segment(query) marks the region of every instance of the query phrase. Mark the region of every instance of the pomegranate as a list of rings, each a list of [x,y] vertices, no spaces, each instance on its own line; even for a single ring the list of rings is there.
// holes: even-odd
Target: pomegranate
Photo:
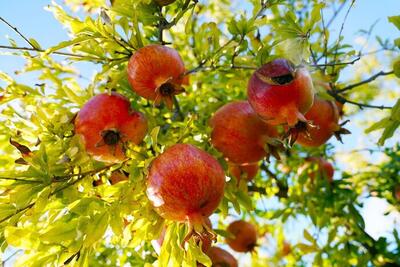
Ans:
[[[326,177],[327,181],[330,183],[334,182],[333,181],[334,169],[332,164],[321,157],[310,157],[306,159],[306,163],[300,168],[300,172],[304,171],[304,169],[308,168],[313,164],[317,164],[318,169],[318,173],[312,172],[309,175],[312,183],[313,183],[316,175],[320,176],[321,177]]]
[[[85,146],[88,153],[95,159],[99,161],[110,162],[121,162],[126,158],[125,153],[125,146],[127,142],[131,142],[135,145],[141,143],[147,132],[147,121],[143,114],[132,109],[129,100],[120,94],[114,92],[110,94],[105,93],[95,96],[88,101],[79,112],[75,120],[75,133],[79,135]]]
[[[212,247],[208,250],[207,254],[211,260],[212,262],[212,266],[215,267],[237,267],[238,263],[236,259],[228,252],[218,247]]]
[[[245,165],[239,165],[228,162],[228,167],[229,173],[239,181],[244,177],[249,181],[253,179],[256,175],[258,172],[259,168],[258,163],[256,163]]]
[[[314,92],[311,78],[309,72],[303,66],[296,67],[289,61],[285,59],[277,59],[265,64],[254,72],[249,81],[248,86],[248,99],[255,112],[264,120],[272,125],[285,124],[292,126],[296,125],[298,121],[306,122],[304,115],[311,107],[313,103]]]
[[[256,229],[254,225],[242,220],[232,222],[228,227],[227,232],[234,236],[231,238],[227,238],[226,241],[229,246],[234,250],[238,252],[249,252],[253,251],[256,246],[257,238],[257,233]]]
[[[166,150],[153,161],[148,175],[147,188],[147,194],[149,199],[156,210],[163,218],[179,222],[187,222],[189,225],[189,232],[185,239],[186,242],[193,235],[202,236],[209,233],[213,235],[212,231],[206,222],[206,218],[209,217],[218,206],[222,198],[224,192],[225,178],[224,172],[217,160],[207,153],[192,145],[188,144],[176,144]]]
[[[195,236],[196,242],[198,244],[199,244],[201,240],[202,245],[202,250],[205,254],[209,250],[212,244],[213,238],[208,232],[204,232],[203,235],[199,236]],[[159,245],[161,247],[164,241],[165,236],[166,232],[166,227],[163,227],[162,231],[159,238],[158,237],[157,242]],[[205,218],[205,224],[209,227],[207,228],[212,229],[212,225],[211,222],[209,218]]]
[[[278,135],[277,131],[274,126],[269,125],[260,120],[247,101],[237,101],[225,105],[219,109],[217,111],[210,120],[210,124],[213,129],[211,135],[211,142],[216,149],[223,153],[224,157],[233,163],[238,164],[253,163],[257,162],[267,155],[266,148],[272,155],[277,155],[276,146],[273,145]]]
[[[325,143],[334,135],[338,140],[342,142],[341,134],[351,134],[348,130],[342,127],[347,121],[342,124],[339,124],[339,119],[340,115],[337,106],[333,101],[322,99],[318,97],[315,97],[313,106],[305,115],[306,119],[312,123],[312,125],[308,125],[303,122],[299,122],[294,128],[290,130],[293,136],[292,138],[299,144],[308,147],[317,147]]]
[[[185,69],[183,61],[177,51],[166,46],[153,44],[141,48],[135,53],[130,58],[127,69],[129,82],[133,90],[139,95],[147,99],[154,101],[156,105],[157,105],[164,101],[168,108],[172,108],[173,104],[173,97],[178,94],[184,91],[182,84],[188,84],[188,79],[185,75]]]

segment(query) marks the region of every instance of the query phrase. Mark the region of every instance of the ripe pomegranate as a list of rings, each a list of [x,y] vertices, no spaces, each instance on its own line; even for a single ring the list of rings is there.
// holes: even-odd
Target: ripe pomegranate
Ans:
[[[198,244],[199,244],[201,240],[202,243],[202,250],[205,254],[209,250],[212,244],[213,238],[208,232],[204,232],[203,235],[197,236],[195,236],[196,242]],[[161,247],[164,241],[165,236],[166,232],[166,227],[164,226],[161,233],[159,239],[158,237],[157,242],[159,245]],[[205,218],[204,221],[206,225],[207,225],[209,229],[212,229],[212,225],[210,220],[209,218]]]
[[[160,104],[163,100],[169,109],[173,107],[173,96],[178,94],[184,91],[182,84],[188,84],[188,78],[184,75],[185,71],[184,63],[177,51],[166,46],[153,44],[141,48],[135,53],[130,58],[127,69],[129,82],[133,90],[139,95],[147,99],[154,101],[156,105]]]
[[[226,239],[227,244],[234,250],[238,252],[249,252],[253,251],[256,246],[257,238],[257,233],[256,229],[254,225],[242,220],[238,220],[231,223],[227,228],[227,232],[233,235],[234,237]]]
[[[173,3],[177,0],[154,0],[156,1],[158,5],[163,6],[165,6]]]
[[[252,163],[257,162],[267,155],[267,151],[276,156],[277,156],[276,146],[273,146],[275,139],[278,135],[277,131],[274,126],[271,126],[260,120],[247,101],[237,101],[225,105],[219,109],[217,111],[210,120],[210,124],[213,129],[211,135],[211,142],[216,149],[223,153],[224,157],[233,163],[237,164]]]
[[[120,94],[114,92],[110,94],[104,93],[93,97],[84,105],[77,115],[75,122],[75,133],[80,135],[88,153],[96,160],[107,162],[121,162],[126,158],[125,153],[125,148],[126,142],[131,142],[138,145],[143,139],[147,132],[147,120],[142,113],[136,111],[131,109],[129,100]]]
[[[286,124],[293,127],[298,121],[306,122],[304,115],[311,107],[313,103],[314,92],[311,78],[309,72],[303,67],[295,67],[292,63],[285,59],[277,59],[265,64],[254,72],[249,81],[248,86],[248,99],[255,112],[264,120],[269,123],[275,125],[282,124]]]
[[[207,254],[211,260],[212,262],[212,266],[215,267],[237,267],[238,263],[236,259],[228,252],[218,247],[212,247],[208,250]]]
[[[147,184],[147,194],[149,199],[157,211],[163,218],[179,222],[188,222],[190,230],[184,241],[186,241],[193,235],[201,236],[210,233],[214,235],[206,222],[206,218],[209,217],[218,206],[222,198],[224,192],[225,178],[224,172],[217,160],[207,153],[192,145],[188,144],[176,144],[166,150],[153,161],[149,172]]]
[[[127,176],[119,171],[114,171],[111,175],[109,179],[109,180],[111,184],[112,185],[113,185],[119,182],[124,181],[130,179]]]
[[[258,172],[259,168],[259,167],[258,163],[256,163],[245,165],[239,165],[228,162],[228,167],[229,173],[239,181],[240,181],[241,178],[246,177],[246,180],[250,181],[251,180],[255,177]]]
[[[299,122],[294,128],[290,130],[293,136],[292,138],[299,144],[308,147],[317,147],[325,143],[334,135],[338,140],[342,142],[341,134],[351,134],[348,130],[342,127],[347,121],[342,124],[339,124],[339,117],[340,117],[338,109],[334,102],[329,100],[325,100],[315,96],[313,107],[305,114],[306,119],[312,123],[312,125],[308,125],[303,122]]]
[[[313,183],[316,175],[318,175],[321,177],[326,177],[327,181],[330,183],[334,182],[333,181],[334,169],[332,164],[321,157],[310,157],[306,159],[306,163],[298,170],[302,172],[313,164],[317,164],[318,169],[318,173],[312,172],[309,175],[312,183]]]

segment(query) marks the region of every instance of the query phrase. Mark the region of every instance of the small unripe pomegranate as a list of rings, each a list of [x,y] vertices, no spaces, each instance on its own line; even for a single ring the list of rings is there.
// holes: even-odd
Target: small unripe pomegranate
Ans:
[[[253,251],[257,244],[257,233],[256,229],[254,225],[242,220],[232,222],[228,227],[227,232],[234,236],[231,238],[227,238],[226,241],[229,246],[234,250],[238,252],[249,252]]]
[[[312,172],[309,175],[312,183],[314,182],[316,174],[320,177],[326,177],[327,181],[331,184],[333,182],[334,168],[332,164],[321,157],[310,157],[306,159],[306,163],[299,169],[300,173],[304,171],[304,169],[308,168],[313,164],[317,164],[318,169],[318,173]]]
[[[215,148],[221,152],[231,162],[236,164],[255,163],[267,156],[268,141],[272,143],[273,139],[278,136],[277,131],[274,126],[269,125],[262,121],[253,110],[247,101],[236,101],[225,105],[219,109],[210,120],[210,124],[213,129],[211,135],[211,142]],[[274,146],[270,146],[269,152],[275,151]]]
[[[239,181],[244,177],[246,177],[246,180],[250,181],[251,180],[257,175],[259,168],[259,167],[258,163],[249,164],[245,165],[239,165],[228,162],[228,167],[229,173]]]
[[[212,262],[212,266],[219,267],[237,267],[238,263],[236,259],[228,252],[218,247],[212,247],[208,250],[207,254],[211,260]]]
[[[126,158],[125,153],[125,148],[127,141],[137,145],[141,143],[147,132],[147,121],[143,114],[132,109],[129,100],[120,94],[114,92],[110,94],[104,93],[93,97],[86,103],[78,113],[75,122],[75,133],[80,135],[88,153],[95,159],[99,161],[110,162],[121,162]]]
[[[156,105],[157,105],[164,101],[168,108],[172,108],[173,104],[173,96],[183,92],[184,90],[181,84],[187,84],[189,79],[185,75],[185,69],[183,61],[177,51],[164,45],[151,44],[141,48],[132,55],[129,61],[127,70],[129,83],[134,91],[139,95],[147,99],[154,101]]]
[[[165,6],[173,3],[177,0],[154,0],[156,1],[158,5],[163,6]]]
[[[322,99],[318,97],[315,97],[313,106],[305,115],[306,119],[311,122],[312,125],[308,125],[303,122],[299,122],[291,131],[295,134],[294,138],[298,144],[308,147],[317,147],[321,145],[326,143],[333,135],[340,141],[342,141],[341,136],[343,134],[351,134],[348,130],[342,127],[343,124],[339,124],[339,117],[340,117],[338,109],[336,105],[333,101],[327,100]]]
[[[177,144],[167,149],[152,162],[147,181],[147,194],[149,199],[156,210],[163,218],[179,222],[188,222],[190,231],[185,241],[193,234],[201,236],[208,232],[212,232],[206,224],[206,220],[214,211],[218,206],[223,196],[225,181],[225,175],[223,170],[217,160],[207,153],[192,145],[188,144]]]
[[[249,81],[248,86],[248,99],[255,112],[264,120],[268,123],[275,125],[286,124],[290,127],[296,125],[298,121],[306,121],[304,115],[311,107],[313,103],[314,92],[311,78],[309,73],[305,67],[295,67],[292,63],[285,59],[277,59],[265,64],[254,72]]]

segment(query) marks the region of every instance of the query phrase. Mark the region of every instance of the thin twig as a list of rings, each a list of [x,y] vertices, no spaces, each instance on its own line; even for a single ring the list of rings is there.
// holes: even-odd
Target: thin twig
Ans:
[[[37,47],[26,37],[20,32],[19,31],[16,27],[13,26],[3,18],[1,16],[0,19],[2,21],[12,29],[19,35],[34,49],[38,49],[38,47]]]
[[[338,94],[337,93],[336,91],[332,90],[328,90],[327,92],[339,102],[343,104],[347,103],[358,106],[360,109],[367,108],[373,108],[382,110],[385,109],[392,109],[392,107],[388,106],[378,105],[374,105],[359,103],[348,99]]]
[[[2,262],[3,265],[18,253],[24,251],[21,249],[19,249],[14,252],[4,260]]]
[[[349,14],[351,9],[353,6],[355,2],[355,0],[352,0],[352,1],[346,13],[340,29],[339,34],[336,45],[336,49],[335,51],[334,58],[333,62],[336,62],[337,57],[339,49],[340,40],[343,32],[345,23]],[[332,72],[334,73],[335,69],[335,65],[334,64]]]
[[[381,76],[385,76],[394,74],[394,71],[389,71],[387,72],[381,71],[379,72],[367,79],[351,85],[345,87],[341,89],[339,89],[335,90],[339,93],[342,93],[347,91],[365,84],[369,83],[373,81],[379,77]]]
[[[359,56],[354,59],[350,61],[346,62],[334,62],[323,64],[317,64],[309,65],[312,67],[320,67],[333,66],[348,65],[352,65],[361,59],[361,57]]]

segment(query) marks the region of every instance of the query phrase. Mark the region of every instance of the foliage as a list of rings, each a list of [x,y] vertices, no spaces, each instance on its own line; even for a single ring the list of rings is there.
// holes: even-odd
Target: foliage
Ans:
[[[82,266],[114,266],[128,264],[132,266],[196,266],[196,261],[210,267],[211,261],[192,240],[180,248],[188,226],[163,220],[154,210],[146,196],[146,176],[152,160],[166,148],[176,143],[191,143],[214,155],[227,170],[226,163],[221,154],[210,145],[208,120],[219,107],[233,100],[245,99],[248,78],[255,69],[270,59],[282,56],[309,66],[315,82],[327,82],[331,90],[325,92],[316,86],[324,97],[346,104],[345,112],[355,118],[362,108],[381,108],[381,118],[365,131],[384,130],[377,144],[383,146],[386,140],[394,136],[400,124],[400,100],[392,107],[368,103],[385,96],[385,92],[374,90],[383,84],[370,84],[379,77],[396,84],[400,66],[398,59],[393,61],[393,70],[376,72],[376,68],[387,68],[378,64],[363,74],[346,75],[348,67],[365,56],[343,41],[342,31],[335,37],[327,12],[338,5],[349,12],[354,2],[342,1],[293,0],[241,1],[240,8],[233,9],[233,3],[227,0],[202,2],[187,0],[178,0],[174,4],[161,8],[151,0],[115,0],[110,4],[103,0],[89,1],[66,1],[73,10],[83,8],[85,16],[77,16],[65,6],[53,2],[48,8],[59,22],[68,29],[70,39],[45,49],[35,39],[23,37],[30,47],[20,47],[11,39],[6,53],[25,58],[26,64],[19,74],[37,73],[38,84],[24,85],[1,71],[0,110],[0,243],[2,252],[11,247],[23,249],[25,253],[17,259],[16,266],[59,266],[67,263]],[[280,160],[263,161],[258,176],[250,183],[232,178],[227,182],[224,198],[214,218],[217,223],[218,240],[223,242],[227,223],[234,216],[248,219],[257,225],[260,236],[258,253],[251,254],[253,266],[302,266],[307,264],[317,266],[400,266],[400,241],[398,232],[394,230],[392,239],[381,238],[376,240],[365,232],[365,222],[360,213],[365,192],[387,200],[394,208],[399,209],[399,201],[392,192],[400,182],[399,164],[399,145],[387,147],[382,151],[388,158],[385,162],[372,165],[370,170],[356,174],[338,169],[333,184],[320,177],[313,182],[308,178],[316,166],[298,172],[308,156],[322,156],[335,160],[335,148],[331,143],[315,149],[306,149],[296,145],[282,154]],[[80,107],[96,93],[115,90],[129,98],[133,108],[144,113],[149,121],[149,132],[142,145],[129,147],[127,162],[109,165],[92,160],[74,133],[73,119]],[[181,55],[191,78],[185,93],[177,97],[174,110],[168,110],[165,106],[157,107],[134,93],[128,84],[126,70],[128,59],[138,48],[151,43],[162,43],[175,48]],[[282,256],[283,241],[290,240],[284,226],[291,222],[301,222],[305,225],[302,238],[296,244],[294,240],[289,255]],[[400,45],[399,38],[393,43],[379,39],[382,47],[394,59],[398,56]],[[129,180],[112,185],[106,181],[114,169],[129,173]],[[78,62],[90,63],[97,72],[90,80],[80,75]],[[159,251],[152,245],[159,236],[164,225],[168,225],[165,240]],[[400,15],[388,18],[400,30]],[[266,209],[264,202],[276,203]],[[98,180],[104,181],[98,186],[92,183]],[[334,11],[331,20],[337,17]]]

